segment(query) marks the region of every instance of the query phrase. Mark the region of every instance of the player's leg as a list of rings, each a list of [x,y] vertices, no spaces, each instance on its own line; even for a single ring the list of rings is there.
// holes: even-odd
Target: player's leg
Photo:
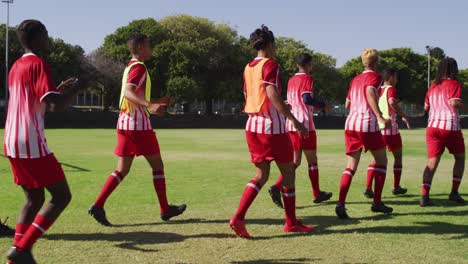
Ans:
[[[283,163],[277,162],[277,165],[280,171],[283,176],[283,182],[282,193],[284,204],[285,214],[286,218],[286,222],[284,226],[284,232],[311,232],[314,227],[305,225],[296,219],[296,208],[295,185],[295,170],[296,168],[293,162]]]
[[[308,171],[309,179],[311,183],[314,200],[312,201],[315,203],[320,203],[328,200],[334,195],[330,192],[321,191],[319,183],[319,171],[317,153],[316,147],[315,149],[305,149],[304,152],[305,155],[308,163]]]
[[[109,197],[112,193],[128,174],[130,170],[134,157],[132,156],[117,156],[117,166],[116,168],[107,179],[102,189],[95,202],[88,210],[89,214],[93,216],[97,222],[105,226],[109,226],[112,224],[106,219],[106,214],[104,208],[105,203]]]
[[[361,155],[362,149],[357,150],[359,151],[349,152],[346,157],[347,159],[346,169],[343,172],[340,183],[339,200],[336,206],[335,211],[339,219],[348,219],[349,217],[346,211],[345,205],[347,193],[348,193],[354,174],[358,167]]]
[[[420,202],[420,206],[424,207],[425,206],[429,206],[434,205],[432,201],[430,199],[430,190],[432,182],[433,177],[437,169],[438,165],[440,161],[441,155],[440,155],[433,157],[429,158],[425,169],[423,174],[422,193],[422,197]]]
[[[453,155],[455,160],[453,170],[452,188],[451,192],[449,196],[449,200],[455,202],[459,204],[465,204],[465,200],[463,199],[459,193],[458,189],[461,182],[464,171],[465,165],[465,153],[459,153]]]
[[[372,189],[372,186],[374,178],[373,172],[375,167],[375,160],[372,160],[368,167],[367,171],[366,184],[366,188],[363,194],[364,194],[364,196],[371,199],[374,197],[374,193]]]
[[[31,249],[37,240],[48,230],[71,201],[71,193],[67,182],[65,179],[46,187],[51,195],[51,199],[36,215],[32,223],[19,241],[15,245],[16,247],[11,249],[7,257],[15,263],[23,263],[19,260],[25,255],[30,255]]]
[[[382,201],[382,194],[386,176],[386,170],[388,161],[385,147],[377,150],[371,150],[371,154],[373,155],[375,162],[375,166],[373,171],[374,183],[374,193],[373,204],[371,208],[372,212],[390,213],[394,210],[391,207],[385,206]]]
[[[274,185],[271,186],[268,191],[272,199],[273,203],[279,207],[279,208],[283,208],[282,197],[281,192],[283,184],[283,176],[280,172],[280,174],[277,180]],[[294,163],[296,169],[300,166],[302,157],[302,150],[300,149],[296,149],[298,150],[294,150]]]
[[[402,148],[397,148],[399,149],[392,149],[392,152],[394,159],[393,171],[394,175],[394,183],[392,193],[395,195],[407,194],[407,189],[400,186],[402,171],[402,159],[403,153]]]
[[[23,236],[33,222],[38,213],[42,207],[45,201],[45,196],[43,188],[29,189],[25,187],[22,187],[25,195],[25,203],[19,214],[15,231],[15,237],[14,235],[13,245],[16,245]]]
[[[166,181],[164,169],[164,165],[160,154],[152,154],[145,157],[152,169],[153,181],[154,188],[157,195],[160,206],[160,213],[162,221],[167,221],[176,216],[181,215],[185,211],[187,206],[185,204],[179,205],[169,205],[167,197],[166,188]]]
[[[270,171],[270,163],[265,161],[264,162],[254,163],[255,167],[255,176],[247,184],[241,197],[239,205],[235,214],[230,221],[230,226],[236,234],[240,237],[246,238],[250,238],[250,234],[248,232],[245,227],[245,216],[249,208],[255,199],[257,195],[263,186],[267,181],[269,177]]]

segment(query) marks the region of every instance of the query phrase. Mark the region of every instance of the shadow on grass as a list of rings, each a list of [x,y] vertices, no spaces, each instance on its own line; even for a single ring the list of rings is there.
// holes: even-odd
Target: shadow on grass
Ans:
[[[313,258],[315,259],[307,258],[296,258],[294,259],[263,259],[244,261],[233,261],[229,263],[234,264],[292,264],[311,263],[317,262],[323,259]]]
[[[89,172],[91,171],[85,168],[80,167],[73,165],[61,162],[59,162],[62,166],[67,167],[72,169],[74,170],[65,170],[67,173],[67,171],[70,172],[76,171],[83,172]],[[0,157],[6,158],[8,157],[2,154],[0,154]]]
[[[136,232],[128,232],[106,233],[96,233],[56,234],[45,235],[43,239],[58,241],[62,240],[73,241],[94,241],[115,242],[119,242],[113,246],[130,250],[134,250],[144,252],[156,252],[159,250],[141,248],[141,246],[148,245],[163,244],[181,242],[187,239],[205,238],[218,239],[233,238],[236,236],[229,234],[220,234],[222,233],[212,234],[182,235],[174,233],[158,232],[148,232],[138,231]]]

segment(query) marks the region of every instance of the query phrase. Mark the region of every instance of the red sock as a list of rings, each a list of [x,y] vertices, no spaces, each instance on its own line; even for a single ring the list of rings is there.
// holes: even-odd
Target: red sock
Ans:
[[[386,173],[386,166],[375,166],[373,172],[373,176],[375,180],[374,187],[374,196],[373,201],[375,205],[377,205],[381,203],[382,194],[385,181]]]
[[[125,177],[117,170],[115,170],[107,179],[101,191],[101,192],[95,202],[95,206],[102,208],[103,208],[106,201],[110,195]]]
[[[16,246],[21,249],[31,249],[34,244],[50,227],[53,223],[53,221],[47,219],[41,215],[37,215],[33,223],[32,223],[24,234],[22,238],[17,242]]]
[[[459,176],[453,175],[452,186],[452,191],[454,192],[458,192],[459,186],[461,182],[462,178],[463,177]]]
[[[374,179],[373,174],[375,166],[374,164],[370,164],[368,167],[367,174],[366,185],[366,189],[368,190],[372,190],[372,184]]]
[[[246,186],[246,187],[243,193],[236,213],[234,217],[238,219],[239,220],[244,220],[246,215],[247,211],[255,199],[258,193],[261,189],[262,187],[257,181],[253,180],[251,180]]]
[[[314,198],[318,198],[320,196],[319,177],[318,163],[314,163],[309,165],[309,171],[308,169],[309,174],[309,178],[311,182],[313,193]]]
[[[155,190],[156,191],[160,206],[160,209],[161,213],[167,213],[169,210],[169,205],[167,200],[166,189],[165,175],[163,170],[156,170],[154,171],[153,172],[153,182]]]
[[[342,177],[340,183],[339,202],[343,205],[345,205],[346,197],[349,189],[355,172],[351,169],[350,168],[346,168],[342,175]]]
[[[280,174],[277,180],[274,185],[277,189],[281,191],[282,190],[282,186],[283,176],[284,175]]]
[[[431,182],[423,181],[422,188],[422,195],[424,196],[429,195],[431,186]]]
[[[286,219],[286,223],[288,226],[292,226],[296,224],[296,204],[295,189],[293,188],[289,188],[284,187],[282,193],[284,204]]]
[[[400,187],[400,183],[402,171],[402,165],[397,165],[395,164],[393,169],[394,173],[394,189],[398,189],[396,188]]]
[[[26,232],[30,226],[32,224],[25,224],[19,223],[16,225],[14,238],[13,243],[13,245],[16,245],[23,237]]]

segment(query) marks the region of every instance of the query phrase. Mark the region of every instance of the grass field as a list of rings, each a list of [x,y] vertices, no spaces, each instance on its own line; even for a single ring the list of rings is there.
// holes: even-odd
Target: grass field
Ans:
[[[334,213],[340,175],[345,166],[343,132],[339,130],[319,130],[319,161],[322,189],[334,192],[332,202],[321,205],[312,204],[310,185],[304,165],[299,168],[297,178],[297,214],[305,223],[316,225],[316,231],[310,235],[289,235],[282,232],[284,212],[273,205],[265,187],[247,214],[247,227],[255,239],[247,240],[235,238],[228,226],[228,220],[235,211],[243,189],[253,172],[242,130],[157,130],[166,169],[169,199],[173,203],[188,203],[188,209],[183,216],[167,223],[161,221],[152,182],[151,170],[142,158],[137,159],[130,174],[109,199],[106,208],[109,220],[117,226],[109,228],[98,225],[87,213],[87,208],[92,203],[115,164],[112,152],[115,145],[115,130],[48,130],[47,134],[50,147],[62,163],[74,195],[71,205],[43,239],[38,242],[34,249],[35,256],[40,263],[468,263],[468,207],[453,206],[446,201],[451,183],[452,158],[447,155],[443,158],[433,184],[432,193],[437,206],[430,208],[420,208],[418,204],[422,173],[426,157],[423,130],[403,131],[405,163],[401,185],[409,188],[409,194],[403,197],[394,197],[391,193],[392,175],[388,175],[384,193],[384,201],[395,209],[393,216],[381,216],[370,213],[370,202],[362,194],[369,155],[364,156],[349,193],[348,212],[353,219],[348,221],[338,220]],[[0,217],[10,216],[9,222],[12,226],[23,200],[21,189],[14,186],[7,159],[0,158]],[[0,252],[6,252],[12,242],[8,239],[0,238]],[[461,190],[468,199],[468,184],[466,180],[461,184]],[[278,171],[274,166],[271,178],[276,178]]]

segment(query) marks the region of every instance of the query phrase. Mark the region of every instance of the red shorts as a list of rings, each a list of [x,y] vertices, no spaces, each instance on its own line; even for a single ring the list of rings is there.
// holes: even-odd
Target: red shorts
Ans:
[[[316,150],[317,148],[317,142],[316,131],[309,131],[309,136],[310,137],[306,138],[301,137],[300,133],[296,131],[293,131],[289,132],[289,137],[291,141],[292,145],[294,151],[305,150]]]
[[[443,154],[446,147],[451,154],[458,154],[465,153],[465,148],[463,135],[461,131],[452,131],[435,128],[428,127],[426,130],[426,140],[428,156],[430,158],[436,157]]]
[[[62,167],[53,154],[49,154],[48,156],[40,158],[28,159],[13,158],[9,158],[10,163],[12,171],[14,178],[14,183],[29,189],[44,188],[52,185],[65,179],[65,176]]]
[[[393,152],[394,150],[398,150],[402,148],[402,139],[400,134],[396,134],[398,135],[388,135],[382,136],[383,140],[385,144],[388,149],[388,151]]]
[[[251,163],[258,163],[266,161],[269,162],[274,160],[279,163],[287,163],[293,161],[293,150],[291,142],[289,138],[288,134],[260,134],[252,132],[246,131],[246,137],[248,146],[251,156]]]
[[[382,138],[382,135],[380,131],[372,132],[362,132],[347,130],[345,130],[345,136],[346,154],[355,153],[353,152],[361,151],[362,148],[365,148],[365,151],[372,150],[370,151],[379,150],[385,148],[385,144]]]
[[[117,156],[138,156],[142,155],[146,156],[160,154],[159,144],[157,140],[155,132],[152,130],[139,131],[123,130],[117,130],[117,145],[113,153]]]

